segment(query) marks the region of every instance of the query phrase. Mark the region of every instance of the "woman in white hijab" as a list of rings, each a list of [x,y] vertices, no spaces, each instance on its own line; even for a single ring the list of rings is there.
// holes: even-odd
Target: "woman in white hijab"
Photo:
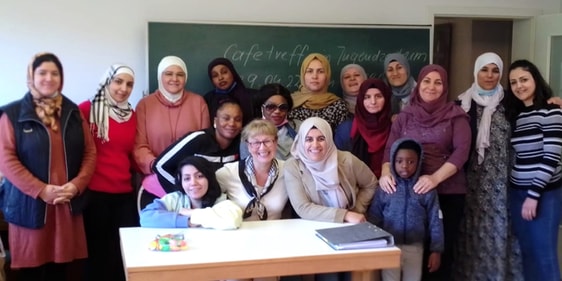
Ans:
[[[119,227],[127,227],[138,226],[138,218],[135,201],[135,196],[132,184],[131,170],[133,166],[131,159],[133,150],[136,130],[136,116],[129,102],[134,84],[135,75],[132,69],[126,65],[114,64],[103,75],[96,93],[91,100],[86,101],[79,105],[83,115],[89,120],[90,130],[96,146],[96,167],[88,186],[90,193],[89,202],[83,213],[85,230],[87,239],[88,255],[87,263],[88,275],[94,280],[125,280],[120,251]]]
[[[329,123],[320,117],[310,117],[303,122],[300,127],[291,149],[292,158],[285,162],[284,175],[285,185],[292,207],[300,217],[304,219],[333,222],[343,222],[358,223],[366,221],[365,214],[374,194],[378,181],[369,167],[348,151],[338,151],[333,141],[331,128]],[[317,274],[314,280],[347,280],[349,273],[339,273]]]
[[[473,141],[471,156],[466,166],[468,182],[466,200],[465,221],[461,226],[461,232],[459,237],[458,256],[455,274],[458,280],[522,280],[521,261],[521,255],[511,231],[508,215],[507,194],[509,178],[510,156],[510,125],[504,114],[504,108],[501,102],[504,94],[500,81],[503,69],[503,62],[497,54],[489,52],[481,55],[476,59],[474,67],[474,82],[470,88],[459,96],[461,107],[471,116],[471,122]]]
[[[328,122],[318,117],[310,117],[303,122],[299,129],[291,150],[292,158],[286,161],[285,176],[285,184],[292,205],[297,214],[302,218],[322,221],[339,222],[351,222],[356,223],[365,221],[364,215],[371,201],[378,182],[369,167],[351,153],[337,150],[332,138],[332,131]]]
[[[156,176],[152,173],[154,160],[170,145],[188,133],[210,127],[209,113],[207,105],[202,96],[185,89],[188,74],[185,62],[181,58],[174,56],[167,56],[162,59],[158,66],[158,90],[140,100],[136,107],[137,119],[137,130],[133,155],[137,165],[143,175],[148,176],[143,179],[143,186],[150,194],[161,194],[162,188],[158,183]],[[154,198],[147,198],[150,202]]]

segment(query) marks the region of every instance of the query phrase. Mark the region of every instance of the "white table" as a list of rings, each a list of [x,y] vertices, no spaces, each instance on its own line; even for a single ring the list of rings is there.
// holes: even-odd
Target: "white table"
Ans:
[[[343,224],[321,222],[297,219],[244,222],[240,229],[227,231],[197,228],[182,229],[120,228],[121,244],[124,266],[128,281],[150,280],[169,281],[191,280],[196,281],[276,276],[348,271],[352,271],[353,280],[367,281],[372,279],[373,270],[377,269],[399,267],[400,250],[395,247],[376,249],[335,251],[315,235],[315,229],[339,226]],[[184,233],[189,248],[185,251],[175,252],[157,252],[148,250],[149,243],[158,234],[179,233]]]

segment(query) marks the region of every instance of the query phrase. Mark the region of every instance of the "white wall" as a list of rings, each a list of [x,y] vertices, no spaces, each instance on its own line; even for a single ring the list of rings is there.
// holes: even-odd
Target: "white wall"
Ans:
[[[80,102],[94,94],[100,76],[111,63],[120,62],[130,65],[136,72],[136,84],[131,100],[134,105],[147,87],[146,54],[146,22],[151,21],[225,21],[286,23],[383,24],[425,25],[432,24],[435,13],[442,16],[469,15],[495,16],[510,18],[559,12],[562,4],[560,0],[415,0],[396,0],[392,1],[378,0],[240,0],[236,1],[226,0],[203,1],[199,0],[122,0],[118,1],[110,0],[82,1],[66,0],[38,1],[34,0],[0,0],[0,105],[19,98],[26,92],[26,67],[33,54],[43,51],[51,51],[58,55],[63,64],[65,76],[64,93],[76,102]],[[207,71],[190,69],[188,71]]]

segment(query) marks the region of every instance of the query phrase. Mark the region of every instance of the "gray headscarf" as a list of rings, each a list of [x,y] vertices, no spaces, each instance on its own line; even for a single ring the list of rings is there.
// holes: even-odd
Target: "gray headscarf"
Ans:
[[[363,67],[357,64],[348,64],[341,69],[340,76],[340,83],[342,86],[342,95],[347,104],[348,110],[350,113],[354,114],[355,110],[356,100],[358,92],[355,95],[345,92],[343,88],[343,80],[344,74],[347,70],[351,69],[355,69],[360,73],[363,78],[363,81],[367,79],[367,75],[366,72]]]
[[[396,87],[389,84],[385,74],[386,81],[392,89],[393,94],[391,104],[392,108],[391,110],[393,114],[399,113],[401,109],[400,106],[400,102],[402,101],[407,104],[409,96],[416,85],[416,82],[412,76],[408,60],[400,53],[391,53],[386,56],[384,62],[384,68],[385,72],[391,62],[396,61],[402,65],[406,70],[408,78],[405,84],[401,86]]]

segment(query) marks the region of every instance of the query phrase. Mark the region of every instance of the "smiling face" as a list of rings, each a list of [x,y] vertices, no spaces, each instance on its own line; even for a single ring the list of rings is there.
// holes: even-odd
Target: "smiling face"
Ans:
[[[364,78],[359,70],[353,67],[348,69],[342,74],[342,88],[345,93],[355,96],[358,95],[359,89],[361,85],[361,84],[364,80]]]
[[[55,63],[49,61],[45,61],[36,68],[33,73],[33,85],[37,90],[40,95],[44,97],[51,97],[60,90],[61,84],[61,75],[60,71]]]
[[[388,81],[391,86],[395,87],[399,87],[403,86],[406,82],[408,78],[408,76],[407,69],[401,64],[397,61],[392,61],[394,62],[390,62],[386,70],[386,76]]]
[[[499,81],[501,74],[499,68],[496,64],[492,63],[491,63],[484,66],[478,71],[477,76],[477,82],[480,87],[484,90],[490,90],[494,89],[497,85]]]
[[[183,91],[186,83],[187,77],[186,79],[186,74],[182,69],[182,68],[176,65],[172,65],[164,69],[161,76],[162,85],[166,91],[172,94],[178,94]]]
[[[322,134],[320,130],[313,128],[307,134],[305,138],[304,143],[305,152],[308,158],[312,161],[321,161],[326,156],[327,150],[327,144],[326,137]]]
[[[275,157],[276,153],[277,145],[277,136],[268,135],[266,134],[259,134],[254,136],[249,137],[247,141],[248,149],[253,160],[255,165],[269,165]]]
[[[232,85],[234,81],[234,78],[232,73],[228,67],[222,64],[221,64],[214,66],[211,70],[211,74],[212,82],[215,86],[217,88],[221,90],[228,90]]]
[[[132,92],[133,87],[134,83],[134,78],[129,74],[125,73],[121,73],[114,76],[109,85],[109,93],[112,99],[118,103],[127,102]]]
[[[429,103],[434,101],[440,98],[443,93],[444,88],[442,80],[440,74],[436,71],[432,71],[425,76],[420,83],[419,92],[421,98],[424,102]]]
[[[402,148],[397,151],[395,156],[394,165],[395,170],[397,175],[398,175],[402,178],[407,179],[414,175],[417,169],[419,159],[418,155],[415,150],[410,149],[406,149]]]
[[[305,71],[304,81],[306,89],[313,93],[321,93],[324,89],[327,84],[327,76],[326,71],[324,67],[320,61],[315,59],[310,62]]]
[[[242,128],[242,113],[240,107],[234,104],[226,104],[217,110],[216,116],[214,120],[216,129],[216,137],[231,141],[237,137],[240,133]]]
[[[181,170],[181,183],[182,187],[185,192],[191,199],[195,199],[199,200],[207,193],[209,184],[207,179],[197,168],[192,165],[184,165]]]
[[[509,81],[511,89],[515,96],[525,104],[525,106],[529,106],[533,105],[533,100],[535,96],[536,83],[531,73],[527,71],[520,67],[510,70],[509,77]]]
[[[368,113],[375,114],[381,112],[384,106],[385,102],[384,96],[380,90],[376,88],[369,88],[365,93],[363,104]]]

